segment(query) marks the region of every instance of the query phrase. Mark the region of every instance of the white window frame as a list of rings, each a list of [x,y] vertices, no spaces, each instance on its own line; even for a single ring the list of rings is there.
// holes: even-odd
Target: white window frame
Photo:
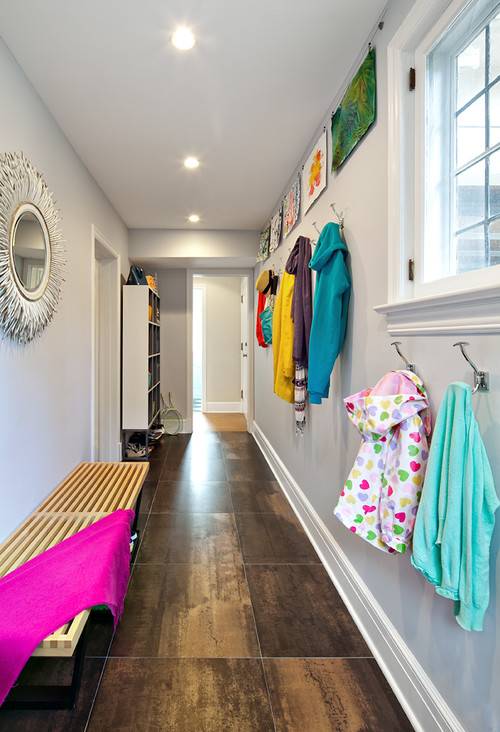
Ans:
[[[424,211],[426,56],[437,40],[453,21],[473,0],[418,0],[388,46],[388,221],[388,302],[374,309],[386,317],[389,332],[393,335],[500,333],[500,265],[475,270],[432,281],[423,282],[421,276],[424,259]],[[408,81],[410,67],[416,68],[416,91],[410,91]],[[408,277],[408,265],[410,258],[415,261],[415,280],[411,283]]]

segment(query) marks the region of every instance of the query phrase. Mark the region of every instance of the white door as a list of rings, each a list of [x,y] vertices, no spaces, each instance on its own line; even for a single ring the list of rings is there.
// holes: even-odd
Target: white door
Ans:
[[[240,348],[241,358],[241,392],[242,412],[247,415],[248,399],[248,336],[248,277],[241,277],[241,344]]]

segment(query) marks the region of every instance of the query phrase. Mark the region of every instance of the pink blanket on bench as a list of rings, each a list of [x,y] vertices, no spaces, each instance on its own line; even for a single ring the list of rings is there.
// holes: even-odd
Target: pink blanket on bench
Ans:
[[[27,562],[0,580],[0,701],[1,705],[30,657],[41,641],[83,611],[97,605],[108,605],[113,615],[115,626],[121,615],[130,572],[130,527],[135,513],[131,510],[118,510],[72,536]]]

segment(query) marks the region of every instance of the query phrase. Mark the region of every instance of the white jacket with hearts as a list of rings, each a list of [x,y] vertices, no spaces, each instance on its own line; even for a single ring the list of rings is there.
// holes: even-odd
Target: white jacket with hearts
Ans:
[[[410,544],[428,457],[428,438],[431,426],[430,414],[425,387],[418,376],[407,370],[387,373],[374,387],[355,394],[344,400],[348,415],[362,435],[363,441],[354,465],[340,495],[334,514],[349,530],[384,551],[404,553]]]

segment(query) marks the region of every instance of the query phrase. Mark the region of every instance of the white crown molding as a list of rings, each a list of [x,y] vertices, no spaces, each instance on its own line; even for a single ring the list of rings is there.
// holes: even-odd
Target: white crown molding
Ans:
[[[392,335],[453,335],[496,334],[500,333],[500,285],[496,284],[486,287],[435,295],[384,304],[374,307],[375,312],[386,317],[388,332]]]
[[[254,422],[253,431],[256,441],[293,509],[317,552],[320,559],[393,690],[417,732],[466,732],[463,727],[376,599],[355,569],[350,560],[321,519],[258,425]]]

